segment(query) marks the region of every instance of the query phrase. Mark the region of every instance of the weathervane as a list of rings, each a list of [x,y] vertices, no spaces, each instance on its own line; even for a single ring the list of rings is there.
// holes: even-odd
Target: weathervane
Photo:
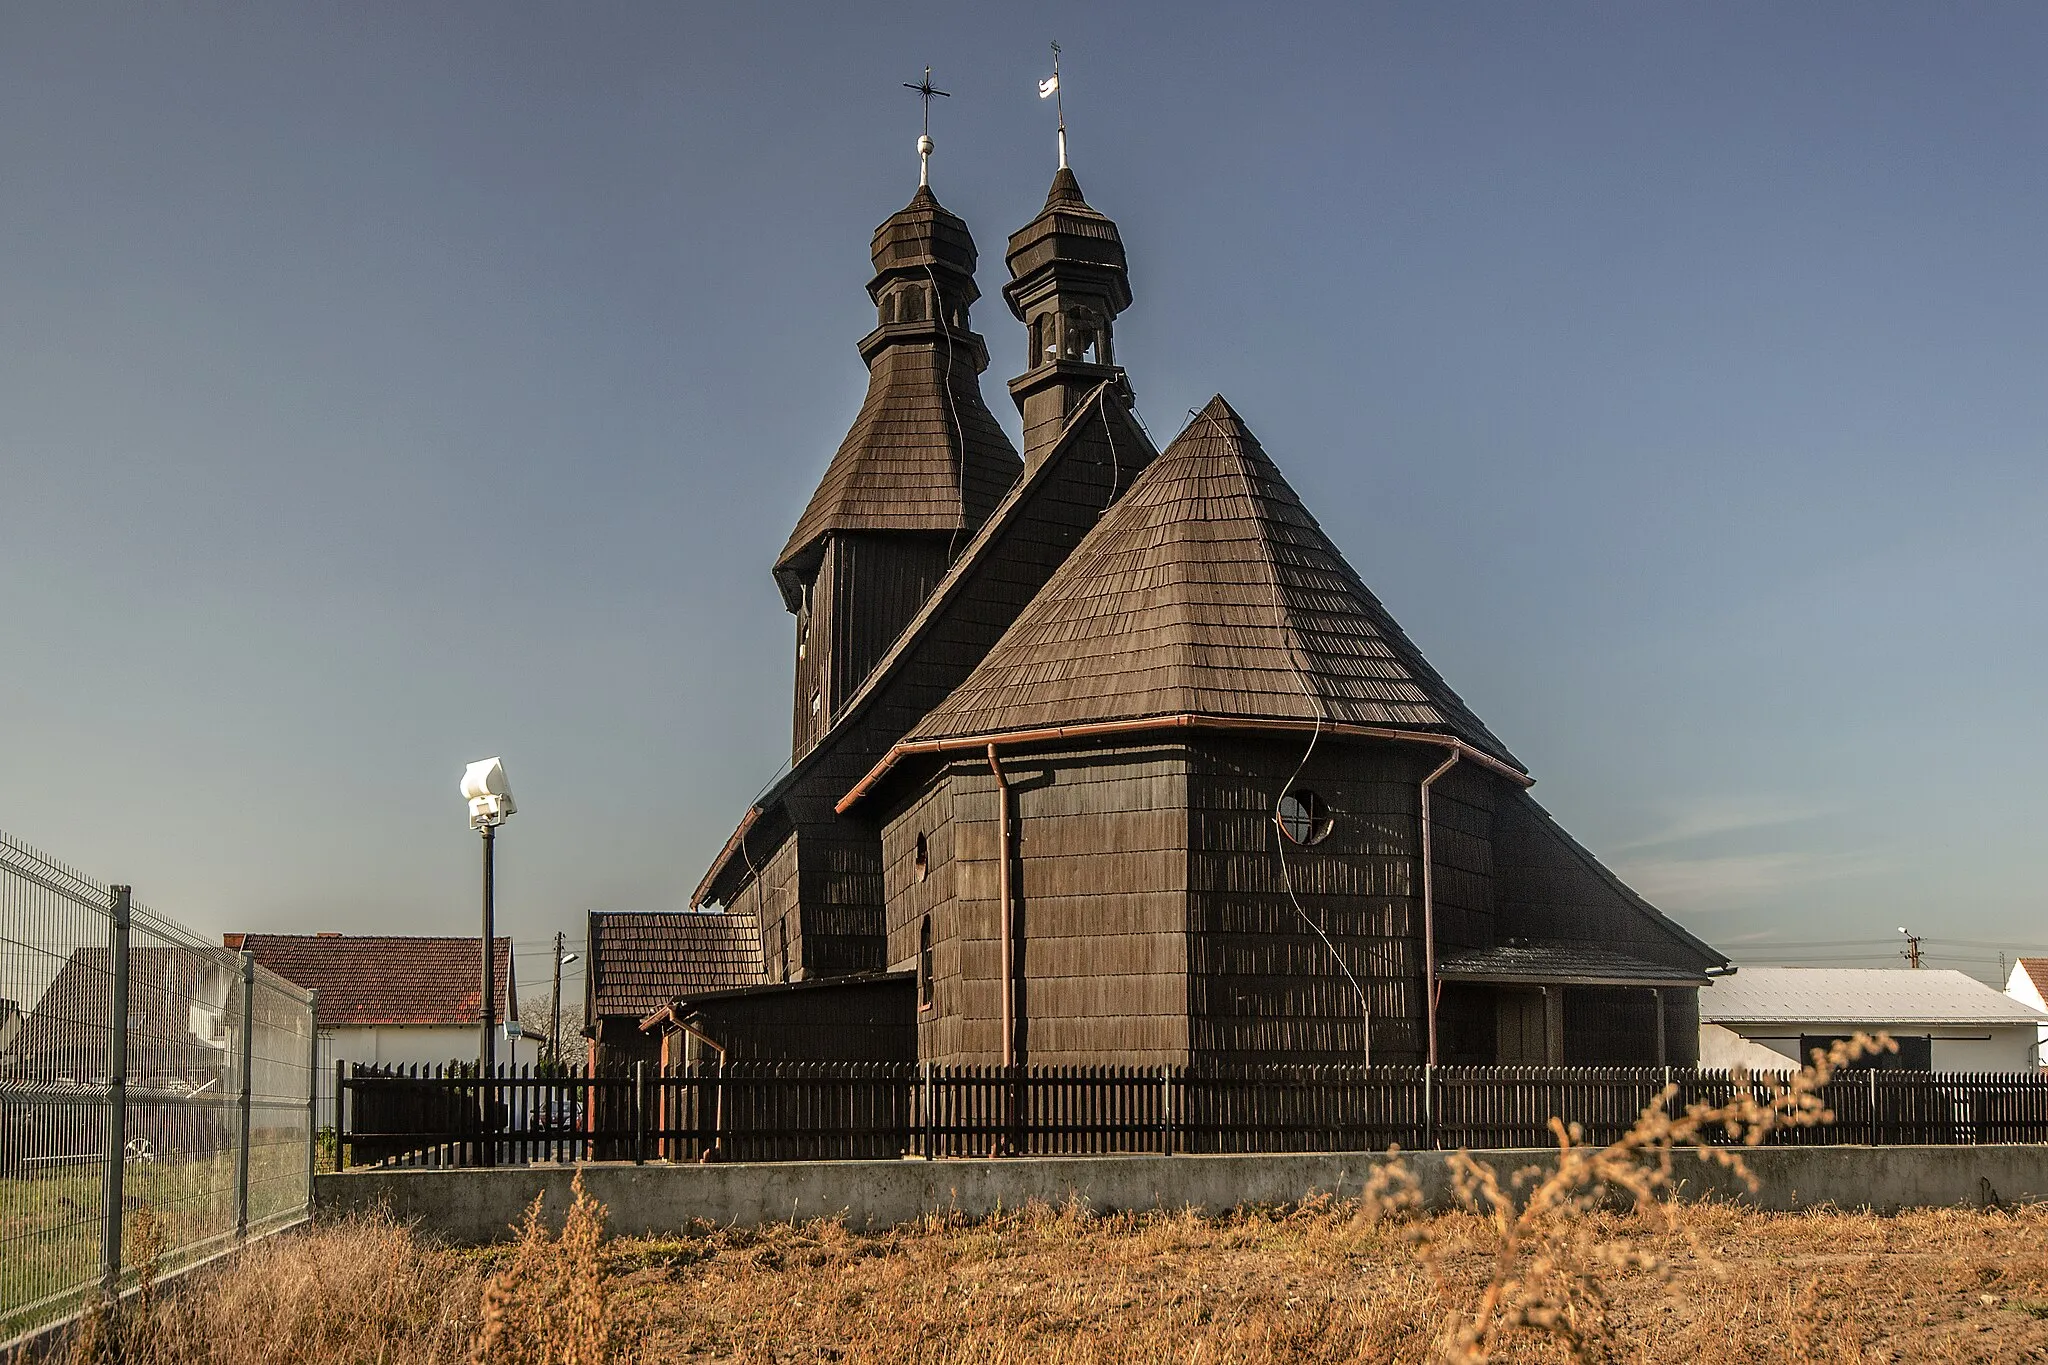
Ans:
[[[1060,93],[1059,67],[1060,45],[1055,41],[1050,44],[1053,60],[1053,74],[1049,79],[1039,82],[1039,95],[1041,99],[1051,97],[1055,98],[1058,122],[1059,167],[1066,170],[1068,164],[1063,112],[1063,100]]]
[[[922,82],[915,84],[905,83],[904,87],[920,94],[923,104],[923,128],[918,144],[920,160],[920,187],[928,187],[928,174],[929,158],[935,146],[929,135],[929,123],[930,101],[934,96],[950,97],[950,93],[935,88],[930,81],[931,68],[926,65]]]

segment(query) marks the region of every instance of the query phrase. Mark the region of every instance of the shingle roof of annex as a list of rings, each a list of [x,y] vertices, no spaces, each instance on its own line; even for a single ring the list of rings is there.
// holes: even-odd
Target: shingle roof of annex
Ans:
[[[1709,979],[1703,972],[1659,964],[1598,943],[1574,942],[1546,942],[1542,943],[1505,943],[1486,949],[1457,952],[1442,957],[1437,964],[1439,976],[1461,980],[1581,983],[1703,984]]]
[[[692,911],[592,912],[588,928],[593,1011],[599,1017],[620,1015],[638,1018],[680,996],[760,984],[764,975],[759,925],[755,914]]]
[[[476,1027],[480,1012],[480,939],[459,937],[249,934],[241,935],[240,946],[254,955],[258,963],[299,986],[319,992],[316,1011],[321,1028],[396,1025]],[[507,985],[511,973],[512,939],[494,938],[494,1012],[498,1020],[518,1016]]]
[[[968,679],[910,733],[909,740],[944,739],[1171,714],[1329,722],[1449,733],[1519,768],[1519,764],[1427,662],[1322,531],[1235,412],[1219,395],[1161,454],[1089,533]]]
[[[1784,967],[1744,966],[1733,976],[1721,978],[1699,996],[1702,1022],[1743,1023],[1947,1024],[2039,1023],[2048,1017],[1959,971],[1949,969]]]

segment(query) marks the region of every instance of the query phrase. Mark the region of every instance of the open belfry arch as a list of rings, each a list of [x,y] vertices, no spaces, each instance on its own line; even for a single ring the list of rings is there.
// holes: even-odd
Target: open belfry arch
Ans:
[[[788,1011],[835,1009],[821,983],[904,979],[901,1053],[936,1062],[1004,1064],[1689,1063],[1697,1046],[1697,991],[1727,960],[1633,893],[1530,799],[1528,771],[1435,671],[1320,528],[1241,418],[1219,395],[1160,453],[1136,418],[1113,327],[1134,300],[1116,223],[1090,205],[1063,157],[1042,211],[1009,239],[1004,297],[1023,332],[1024,370],[1008,383],[1024,425],[1020,458],[980,397],[989,350],[969,326],[976,258],[972,236],[926,184],[874,234],[876,328],[860,345],[871,374],[867,397],[774,568],[797,631],[792,769],[747,809],[692,900],[756,918],[768,990],[789,982]]]

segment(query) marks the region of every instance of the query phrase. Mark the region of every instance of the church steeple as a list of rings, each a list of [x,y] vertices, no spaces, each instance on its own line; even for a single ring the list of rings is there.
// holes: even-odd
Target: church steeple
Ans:
[[[1062,160],[1042,212],[1010,238],[1006,258],[1012,277],[1002,292],[1013,314],[1026,325],[1028,341],[1027,370],[1008,386],[1022,414],[1026,465],[1033,468],[1053,444],[1074,405],[1107,379],[1125,385],[1124,373],[1114,362],[1113,321],[1131,303],[1124,250],[1115,223],[1086,203],[1077,179]]]
[[[967,227],[922,183],[909,203],[877,228],[870,247],[875,273],[867,288],[877,310],[877,326],[858,345],[871,374],[866,400],[776,563],[775,574],[788,608],[798,619],[793,747],[799,755],[821,736],[942,575],[952,553],[970,538],[1020,472],[1020,459],[983,402],[978,377],[988,364],[986,345],[969,326],[977,252]]]

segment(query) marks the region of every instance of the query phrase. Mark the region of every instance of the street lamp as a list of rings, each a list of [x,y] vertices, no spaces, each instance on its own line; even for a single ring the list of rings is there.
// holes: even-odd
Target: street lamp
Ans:
[[[480,995],[481,1004],[479,1076],[487,1130],[490,1122],[489,1082],[495,1067],[494,878],[494,830],[517,811],[500,758],[495,757],[468,764],[459,788],[470,807],[470,827],[481,834],[483,842],[483,875]]]
[[[565,950],[565,934],[558,931],[555,944],[554,976],[551,999],[551,1020],[549,1036],[549,1061],[559,1067],[561,968],[579,960],[579,954]]]

